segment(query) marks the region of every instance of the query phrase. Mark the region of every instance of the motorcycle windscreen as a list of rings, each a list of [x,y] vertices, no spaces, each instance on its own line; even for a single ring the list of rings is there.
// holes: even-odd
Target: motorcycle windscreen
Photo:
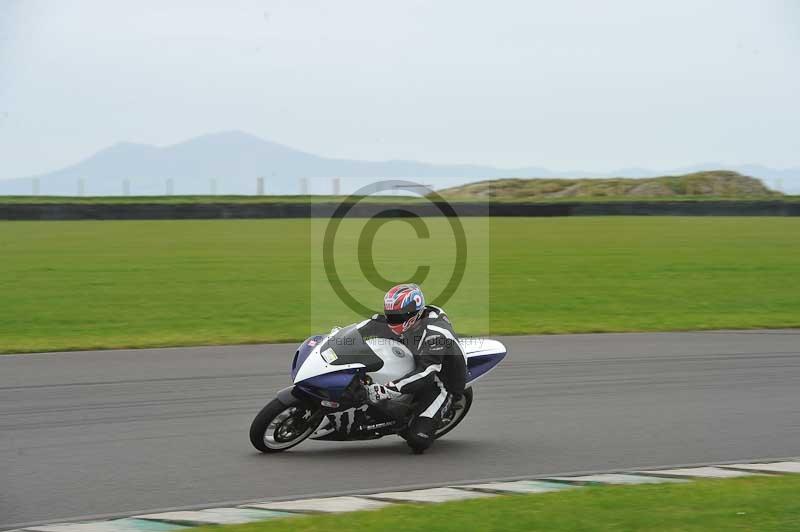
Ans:
[[[320,354],[327,363],[331,365],[363,364],[367,372],[374,372],[380,370],[383,366],[384,362],[372,349],[363,338],[356,324],[341,329],[334,335],[328,338],[320,348]]]

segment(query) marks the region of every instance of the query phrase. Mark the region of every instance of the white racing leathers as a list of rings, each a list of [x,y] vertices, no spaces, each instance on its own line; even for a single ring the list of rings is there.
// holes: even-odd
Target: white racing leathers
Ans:
[[[413,353],[415,360],[415,369],[393,383],[402,394],[413,394],[416,406],[415,414],[409,427],[406,438],[412,447],[423,449],[431,445],[433,441],[433,435],[443,411],[451,402],[452,396],[463,393],[466,380],[466,367],[465,356],[446,314],[441,308],[428,305],[412,328],[399,337],[391,331],[383,315],[377,314],[370,319],[359,324],[359,331],[364,339],[383,338],[401,342]]]

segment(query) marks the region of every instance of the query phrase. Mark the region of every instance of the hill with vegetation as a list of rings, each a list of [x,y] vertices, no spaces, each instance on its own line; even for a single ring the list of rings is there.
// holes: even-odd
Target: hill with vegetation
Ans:
[[[698,172],[682,175],[647,178],[605,178],[551,179],[547,178],[487,180],[442,190],[439,194],[448,199],[476,199],[518,201],[525,201],[597,198],[633,199],[706,198],[749,198],[758,199],[781,198],[782,194],[767,187],[758,179],[732,171],[718,170]]]

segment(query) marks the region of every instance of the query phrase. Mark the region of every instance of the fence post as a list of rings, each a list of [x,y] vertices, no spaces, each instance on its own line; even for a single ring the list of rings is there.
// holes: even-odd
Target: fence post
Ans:
[[[172,196],[174,191],[174,183],[172,178],[168,178],[167,180],[166,178],[166,195],[168,196]]]
[[[130,196],[130,181],[129,179],[125,179],[124,181],[123,179],[123,196]]]
[[[262,177],[258,177],[257,180],[257,195],[259,196],[263,196],[265,192],[264,183],[264,178]]]
[[[340,194],[340,183],[341,181],[339,177],[335,177],[337,178],[333,178],[333,195],[335,196],[339,196]]]
[[[84,179],[80,178],[77,183],[77,195],[80,196],[84,196],[85,192],[85,183]]]
[[[302,177],[304,178],[300,178],[300,194],[303,195],[308,195],[309,191],[309,187],[308,178]]]
[[[38,196],[40,192],[40,182],[39,178],[33,178],[32,181],[32,193],[34,196]]]

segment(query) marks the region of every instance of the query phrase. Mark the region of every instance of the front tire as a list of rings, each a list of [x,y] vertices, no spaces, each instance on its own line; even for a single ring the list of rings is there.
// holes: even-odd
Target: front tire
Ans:
[[[252,422],[250,429],[250,440],[253,446],[263,453],[269,453],[285,451],[299,444],[311,435],[319,424],[320,419],[316,411],[299,403],[292,404],[287,406],[278,399],[274,399],[263,408]]]

